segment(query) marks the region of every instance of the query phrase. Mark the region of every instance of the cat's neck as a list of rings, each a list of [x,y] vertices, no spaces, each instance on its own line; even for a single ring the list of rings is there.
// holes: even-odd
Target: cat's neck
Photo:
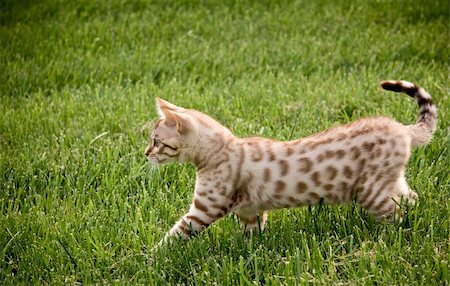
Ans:
[[[185,161],[193,164],[197,169],[197,171],[217,169],[219,163],[231,159],[230,157],[236,148],[235,145],[239,143],[241,139],[237,138],[228,130],[221,130],[216,132],[209,132],[198,138],[196,144],[191,149],[188,155],[186,156]]]

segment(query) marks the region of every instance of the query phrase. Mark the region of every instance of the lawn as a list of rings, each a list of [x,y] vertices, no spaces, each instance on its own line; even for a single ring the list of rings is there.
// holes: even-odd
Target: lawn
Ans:
[[[269,284],[432,285],[449,283],[450,167],[449,2],[428,0],[330,1],[131,1],[4,0],[0,5],[0,284],[11,285],[169,284],[230,285]],[[357,205],[321,206],[271,212],[265,232],[249,236],[242,235],[237,219],[230,215],[188,242],[180,241],[151,255],[150,250],[189,207],[193,191],[196,169],[191,165],[172,164],[154,168],[147,163],[144,153],[152,123],[156,122],[155,97],[159,96],[181,106],[197,109],[214,117],[240,136],[256,135],[286,140],[305,136],[332,126],[370,115],[389,115],[406,124],[413,124],[418,114],[417,104],[407,96],[383,91],[377,86],[383,79],[403,79],[422,85],[433,97],[439,111],[439,126],[431,143],[413,151],[407,170],[408,183],[420,196],[419,204],[409,209],[404,221],[397,224],[376,221]]]

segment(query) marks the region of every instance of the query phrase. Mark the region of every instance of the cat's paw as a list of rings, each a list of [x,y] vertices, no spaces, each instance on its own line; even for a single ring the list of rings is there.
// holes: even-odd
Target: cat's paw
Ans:
[[[412,190],[411,189],[409,195],[406,199],[409,204],[414,205],[418,203],[418,201],[419,197],[418,197],[417,193]]]
[[[167,247],[167,246],[171,246],[173,242],[173,237],[171,236],[167,236],[167,235],[162,239],[154,246],[150,249],[150,254],[154,254]]]

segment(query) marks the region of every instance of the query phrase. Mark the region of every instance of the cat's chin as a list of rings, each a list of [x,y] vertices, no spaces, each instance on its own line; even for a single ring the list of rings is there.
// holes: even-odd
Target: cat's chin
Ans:
[[[154,166],[158,166],[158,165],[162,164],[161,161],[160,163],[156,157],[147,157],[148,161],[149,161],[150,165]]]

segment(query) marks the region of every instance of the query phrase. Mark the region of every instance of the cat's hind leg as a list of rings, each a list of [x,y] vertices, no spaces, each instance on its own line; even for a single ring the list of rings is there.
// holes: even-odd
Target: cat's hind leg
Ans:
[[[365,208],[370,214],[374,216],[378,219],[382,219],[386,218],[390,220],[397,219],[401,218],[402,214],[399,210],[399,206],[392,196],[395,186],[396,180],[388,177],[384,177],[383,180],[375,180],[375,178],[366,182],[359,190],[357,194],[357,202]]]
[[[361,193],[362,195],[359,202],[369,213],[380,219],[386,218],[390,220],[401,221],[404,215],[403,204],[406,202],[413,205],[417,199],[417,194],[411,190],[406,182],[404,175],[402,173],[395,179],[387,179],[380,181],[371,183],[365,186],[365,187]]]
[[[417,193],[412,190],[407,183],[403,172],[396,182],[394,190],[393,198],[400,203],[401,202],[405,202],[409,204],[413,205],[417,202],[418,198],[418,197]]]

